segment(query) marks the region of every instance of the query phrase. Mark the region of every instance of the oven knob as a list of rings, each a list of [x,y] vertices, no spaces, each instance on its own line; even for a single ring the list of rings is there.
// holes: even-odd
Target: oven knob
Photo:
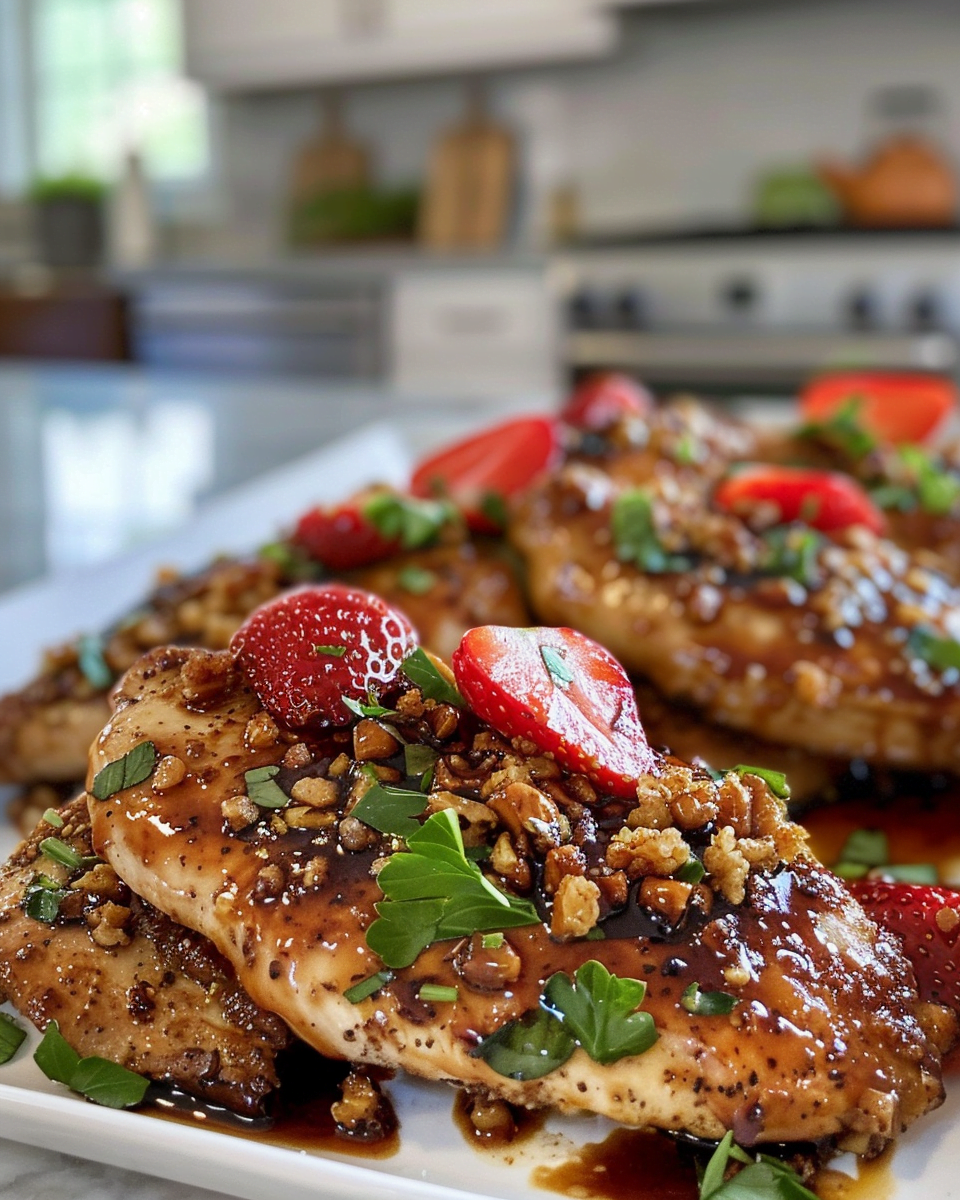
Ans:
[[[572,293],[567,302],[567,317],[569,328],[576,330],[603,328],[608,319],[608,305],[603,294],[593,288],[582,287]]]
[[[845,303],[846,325],[853,330],[868,330],[876,328],[879,324],[879,305],[875,295],[868,287],[860,287],[853,290],[849,295]]]
[[[760,297],[760,290],[755,280],[748,276],[736,276],[727,280],[722,284],[720,294],[721,302],[728,311],[740,316],[748,316],[756,310]]]
[[[908,326],[914,330],[922,332],[935,330],[943,327],[942,308],[941,301],[936,291],[931,288],[919,289],[909,300],[907,316]]]
[[[647,323],[647,305],[645,297],[642,291],[636,288],[628,288],[621,291],[613,298],[613,315],[618,327],[625,330],[642,329]]]

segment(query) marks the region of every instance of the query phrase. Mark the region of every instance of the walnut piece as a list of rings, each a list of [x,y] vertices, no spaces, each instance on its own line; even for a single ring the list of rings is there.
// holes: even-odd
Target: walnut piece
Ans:
[[[606,862],[612,868],[625,870],[628,877],[634,879],[648,875],[667,877],[673,874],[690,859],[690,850],[679,830],[673,827],[663,830],[624,827],[611,840],[606,851]]]
[[[600,890],[594,882],[581,876],[567,875],[560,880],[554,899],[551,917],[551,933],[553,937],[564,941],[586,936],[597,923],[600,911],[599,906]]]

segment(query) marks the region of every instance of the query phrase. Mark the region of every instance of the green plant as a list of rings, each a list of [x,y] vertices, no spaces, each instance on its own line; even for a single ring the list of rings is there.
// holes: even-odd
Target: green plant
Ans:
[[[29,198],[38,203],[60,199],[75,199],[91,201],[99,201],[104,197],[106,189],[105,184],[96,178],[77,173],[54,177],[41,177],[34,181],[29,190]]]

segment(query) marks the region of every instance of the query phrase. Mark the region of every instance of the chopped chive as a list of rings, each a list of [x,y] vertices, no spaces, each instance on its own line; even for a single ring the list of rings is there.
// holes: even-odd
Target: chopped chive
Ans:
[[[438,577],[433,571],[413,565],[408,565],[401,570],[397,577],[397,582],[401,588],[413,595],[423,595],[430,591],[438,581]]]
[[[44,812],[42,818],[46,823],[58,829],[63,827],[64,821],[55,808],[47,808]]]
[[[458,998],[459,992],[457,987],[437,985],[426,983],[421,986],[417,997],[426,1002],[455,1002]]]
[[[705,876],[705,869],[701,861],[694,857],[689,859],[686,863],[675,872],[674,878],[682,882],[693,884],[699,883]]]
[[[70,870],[76,870],[82,867],[90,866],[100,861],[96,856],[82,856],[70,845],[58,838],[52,837],[47,837],[40,842],[39,849],[44,856]]]
[[[350,1003],[355,1004],[374,995],[391,981],[394,977],[393,972],[384,970],[376,973],[362,980],[345,991],[344,996]]]
[[[481,940],[482,948],[486,950],[494,950],[499,949],[504,945],[505,938],[503,932],[495,932],[493,933],[483,934]]]

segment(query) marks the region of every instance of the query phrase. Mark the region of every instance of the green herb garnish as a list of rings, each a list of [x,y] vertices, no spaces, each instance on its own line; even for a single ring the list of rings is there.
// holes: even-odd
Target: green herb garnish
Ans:
[[[939,873],[936,866],[932,863],[911,863],[909,864],[885,864],[870,871],[870,876],[892,881],[917,884],[937,884],[939,880]]]
[[[920,446],[902,445],[898,451],[900,458],[914,476],[917,500],[924,511],[933,515],[946,515],[953,509],[960,496],[960,478],[938,465]]]
[[[437,941],[512,927],[539,924],[540,918],[531,902],[499,891],[466,856],[457,818],[450,809],[431,814],[419,829],[407,836],[408,851],[393,853],[376,878],[386,898],[376,905],[378,917],[367,931],[366,942],[388,967],[398,968],[410,965],[425,947]]]
[[[125,789],[145,781],[154,771],[158,755],[153,741],[146,740],[137,744],[121,758],[107,764],[95,776],[91,790],[94,797],[99,800],[104,800]]]
[[[644,571],[657,574],[687,570],[692,565],[688,557],[668,553],[661,543],[655,527],[653,512],[653,501],[651,495],[643,489],[633,489],[624,492],[615,500],[611,513],[611,526],[616,556],[621,561],[630,563]]]
[[[378,704],[374,693],[368,692],[368,703],[364,704],[350,697],[341,696],[342,703],[355,715],[359,717],[378,718],[395,718],[399,715],[394,711]]]
[[[425,983],[419,988],[418,998],[425,1002],[437,1002],[444,1003],[457,1001],[459,994],[458,988],[454,986],[447,986]]]
[[[149,1085],[149,1080],[117,1064],[96,1056],[83,1058],[65,1041],[56,1020],[48,1022],[43,1038],[34,1054],[36,1063],[48,1078],[62,1083],[100,1105],[119,1109],[132,1107],[142,1102]]]
[[[67,843],[58,838],[48,837],[39,842],[39,850],[46,857],[71,871],[92,866],[101,860],[96,856],[83,856]]]
[[[889,863],[889,844],[887,836],[883,831],[875,829],[859,829],[853,831],[846,840],[840,852],[839,858],[841,862],[866,865],[868,868]]]
[[[419,647],[403,660],[400,667],[401,672],[414,684],[419,688],[423,697],[462,708],[465,702],[457,688],[447,680],[423,649]]]
[[[277,784],[274,777],[279,773],[279,765],[268,765],[247,770],[244,775],[248,796],[258,807],[275,810],[285,807],[290,799]]]
[[[780,1160],[768,1155],[760,1154],[753,1158],[734,1143],[732,1130],[720,1142],[704,1170],[700,1185],[699,1200],[805,1200],[817,1200],[815,1194],[808,1189],[794,1170]],[[742,1170],[728,1180],[724,1179],[730,1160],[743,1164]]]
[[[495,1072],[505,1077],[520,1081],[539,1079],[560,1067],[570,1058],[576,1048],[576,1040],[556,1015],[542,1008],[537,1008],[506,1024],[487,1037],[471,1052],[472,1056],[482,1059]]]
[[[388,540],[397,541],[404,550],[423,548],[436,542],[445,525],[457,518],[456,510],[448,501],[419,499],[384,491],[376,494],[362,506],[363,516]]]
[[[565,973],[556,973],[547,981],[543,996],[543,1004],[561,1015],[565,1029],[572,1033],[589,1056],[598,1063],[610,1064],[624,1057],[642,1054],[655,1043],[658,1037],[651,1014],[637,1011],[645,996],[646,983],[630,978],[620,978],[611,974],[597,960],[589,960],[576,971],[573,982]]]
[[[102,692],[114,682],[115,674],[105,660],[103,639],[97,635],[81,635],[76,642],[78,665],[85,678],[92,688]]]
[[[285,541],[278,541],[261,546],[258,553],[260,557],[276,565],[284,578],[290,582],[308,582],[317,580],[323,577],[324,571],[322,564],[312,558],[300,547]]]
[[[943,637],[929,628],[918,626],[911,631],[906,644],[907,651],[913,657],[920,659],[937,670],[944,671],[954,668],[960,669],[960,642],[951,638]]]
[[[62,828],[64,823],[63,819],[56,809],[52,808],[47,808],[42,815],[42,820],[53,827],[58,828]]]
[[[814,530],[798,525],[781,525],[765,531],[761,536],[763,548],[758,566],[761,573],[791,578],[806,587],[814,586],[819,577],[817,558],[823,542],[821,535]]]
[[[380,971],[362,980],[345,991],[344,996],[350,1003],[355,1004],[374,995],[394,978],[393,971]]]
[[[862,459],[876,447],[876,439],[863,427],[858,418],[862,402],[859,396],[851,396],[830,416],[824,420],[808,422],[796,432],[799,437],[818,440],[855,460]]]
[[[541,646],[540,650],[541,656],[553,682],[564,691],[574,680],[575,675],[566,662],[561,652],[551,646]]]
[[[424,812],[427,801],[423,793],[389,786],[375,781],[355,804],[350,815],[380,832],[406,838],[421,827],[416,818]]]
[[[679,881],[691,884],[697,884],[703,879],[706,873],[705,869],[701,861],[697,857],[692,857],[675,872],[673,877]]]
[[[489,950],[493,950],[500,949],[506,940],[502,932],[494,932],[482,935],[481,942],[482,949]]]
[[[784,773],[761,767],[739,764],[730,769],[741,776],[749,774],[760,778],[774,795],[781,799],[790,799],[790,788]]]
[[[13,1017],[6,1013],[0,1012],[0,1065],[10,1061],[26,1037],[26,1031]]]
[[[347,648],[345,645],[313,645],[313,652],[318,655],[340,658],[345,655]]]
[[[25,889],[21,905],[25,914],[32,919],[45,924],[52,924],[59,914],[60,903],[70,894],[70,889],[62,886],[45,874],[37,874]]]
[[[402,568],[397,577],[397,582],[401,588],[413,595],[424,595],[432,589],[438,581],[438,577],[433,571],[413,565],[409,565]]]
[[[889,844],[887,836],[882,830],[860,829],[852,832],[846,840],[840,852],[839,859],[832,869],[835,875],[848,880],[862,879],[866,877],[921,884],[936,884],[939,879],[937,868],[931,863],[893,864],[889,863]]]
[[[480,513],[499,531],[505,530],[508,522],[509,514],[506,499],[502,493],[491,490],[485,492],[481,498],[479,506]]]
[[[701,992],[698,983],[692,982],[683,992],[680,999],[681,1006],[689,1013],[700,1016],[710,1016],[725,1015],[731,1012],[739,1002],[738,998],[730,994],[720,991]]]

